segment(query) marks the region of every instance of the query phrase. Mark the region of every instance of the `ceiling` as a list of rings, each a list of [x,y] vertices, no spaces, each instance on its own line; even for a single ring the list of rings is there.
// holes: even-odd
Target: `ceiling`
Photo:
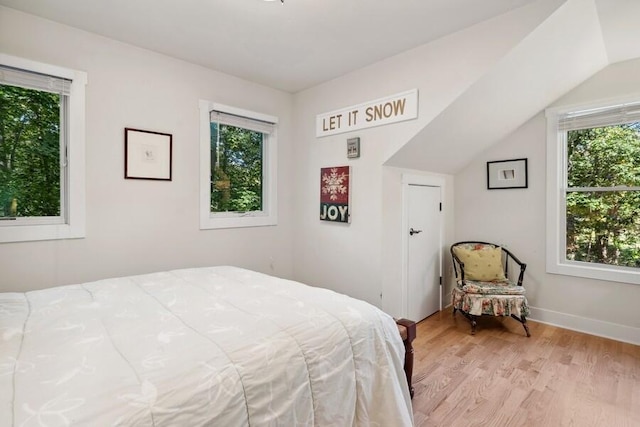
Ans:
[[[279,1],[242,0],[0,0],[1,5],[184,60],[261,84],[294,93],[340,76],[357,69],[535,1],[531,0],[290,0]]]

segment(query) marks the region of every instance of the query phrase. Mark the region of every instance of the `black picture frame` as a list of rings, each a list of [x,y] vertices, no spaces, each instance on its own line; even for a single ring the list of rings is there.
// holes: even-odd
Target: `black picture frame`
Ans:
[[[500,189],[517,189],[528,188],[528,159],[526,158],[491,161],[487,162],[487,189],[491,190]]]
[[[124,179],[138,179],[168,181],[172,181],[172,134],[129,128],[125,128],[124,132],[125,140],[124,150],[125,152]]]

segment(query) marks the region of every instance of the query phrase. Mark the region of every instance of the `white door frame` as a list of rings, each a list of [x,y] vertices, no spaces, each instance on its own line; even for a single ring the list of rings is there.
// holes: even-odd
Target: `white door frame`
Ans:
[[[408,277],[407,273],[408,265],[408,240],[409,236],[408,231],[409,226],[408,221],[408,193],[409,185],[417,185],[439,187],[441,191],[441,199],[445,199],[445,178],[436,176],[421,175],[402,173],[402,211],[401,238],[402,245],[401,290],[402,315],[404,318],[407,314],[407,309]],[[439,260],[440,276],[444,282],[443,271],[442,244],[444,232],[444,219],[440,223],[440,243]],[[441,311],[442,309],[442,295],[444,283],[440,285],[440,298],[439,305]],[[442,211],[444,215],[445,208],[443,203]]]

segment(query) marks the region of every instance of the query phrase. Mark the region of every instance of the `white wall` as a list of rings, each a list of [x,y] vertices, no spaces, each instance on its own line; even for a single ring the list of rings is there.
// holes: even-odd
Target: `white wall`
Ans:
[[[505,244],[524,262],[528,264],[524,279],[529,303],[533,307],[531,318],[570,328],[640,344],[640,318],[637,307],[640,296],[640,286],[636,285],[549,274],[545,272],[546,146],[546,123],[543,111],[509,136],[479,156],[455,178],[455,235],[458,240],[483,240]],[[553,104],[566,105],[640,93],[640,59],[609,66]],[[528,158],[529,174],[529,189],[486,190],[486,161],[523,157]]]
[[[292,152],[291,95],[144,50],[5,8],[0,7],[0,51],[12,55],[88,72],[86,115],[86,148],[87,230],[85,239],[0,244],[0,291],[19,291],[116,276],[192,266],[232,264],[282,276],[292,275]],[[275,227],[200,231],[198,214],[199,176],[198,99],[205,99],[279,117],[278,197],[279,225]],[[125,126],[173,134],[173,180],[169,182],[125,180],[123,176]]]
[[[402,270],[401,219],[402,215],[401,174],[408,171],[383,166],[386,160],[486,72],[536,26],[549,10],[523,8],[407,52],[295,95],[294,101],[296,198],[295,203],[294,278],[307,283],[327,287],[376,304],[395,316],[404,314],[399,299]],[[315,138],[315,115],[414,89],[419,89],[419,118],[415,120],[322,138]],[[319,221],[320,167],[352,165],[352,223],[347,225]],[[361,140],[361,158],[353,160],[346,159],[346,139],[358,135]],[[445,248],[451,242],[453,217],[445,214],[446,225]],[[445,204],[445,209],[453,209],[453,194],[448,192]],[[448,183],[452,183],[450,176],[443,175]]]

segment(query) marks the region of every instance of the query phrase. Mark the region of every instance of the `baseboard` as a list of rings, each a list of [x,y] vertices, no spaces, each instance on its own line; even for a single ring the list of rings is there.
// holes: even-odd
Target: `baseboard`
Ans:
[[[632,344],[636,345],[640,345],[640,328],[632,327],[578,316],[534,307],[530,307],[530,314],[528,319],[539,322],[563,328]]]

